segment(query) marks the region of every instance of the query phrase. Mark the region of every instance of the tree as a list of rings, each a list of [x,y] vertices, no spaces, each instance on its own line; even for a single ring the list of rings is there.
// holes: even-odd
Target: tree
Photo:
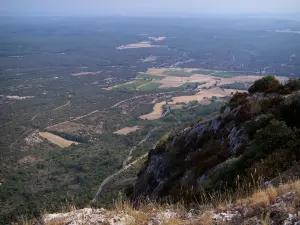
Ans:
[[[280,86],[280,82],[273,76],[266,76],[254,82],[255,83],[251,86],[250,87],[248,91],[249,93],[262,92],[276,92],[278,91]]]

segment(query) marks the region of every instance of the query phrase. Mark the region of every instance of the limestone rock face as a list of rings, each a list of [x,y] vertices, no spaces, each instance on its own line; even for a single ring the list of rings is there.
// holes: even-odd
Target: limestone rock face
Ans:
[[[255,163],[260,163],[262,159],[268,159],[269,155],[277,151],[282,153],[278,148],[291,148],[286,146],[286,143],[293,140],[298,135],[292,131],[295,124],[291,121],[297,121],[297,115],[300,116],[300,101],[299,92],[287,95],[279,94],[254,93],[254,94],[239,93],[235,94],[224,109],[224,112],[214,119],[204,122],[200,122],[175,133],[164,136],[158,143],[155,148],[150,151],[146,163],[139,173],[138,178],[133,191],[132,198],[137,199],[147,196],[151,199],[161,200],[170,197],[174,200],[179,200],[183,193],[189,193],[195,197],[203,191],[224,188],[225,184],[230,187],[233,186],[237,177],[245,176]],[[283,166],[282,170],[288,169]]]

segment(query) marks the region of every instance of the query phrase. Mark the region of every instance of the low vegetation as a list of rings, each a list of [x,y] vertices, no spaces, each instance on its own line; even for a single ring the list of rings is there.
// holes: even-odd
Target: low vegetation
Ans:
[[[192,74],[193,73],[182,71],[164,71],[163,74],[170,76],[186,77],[190,77]]]
[[[193,74],[199,74],[206,75],[210,75],[215,71],[209,70],[194,70],[190,72]]]
[[[143,80],[136,80],[134,81],[129,82],[122,84],[118,85],[113,87],[113,89],[123,89],[136,90],[139,86],[144,85],[150,83],[149,81]]]
[[[160,76],[156,75],[158,76],[155,75],[142,73],[139,73],[136,78],[138,79],[151,80],[160,80],[165,78],[165,76]]]
[[[162,84],[160,83],[152,83],[151,81],[151,83],[138,87],[138,90],[141,91],[146,91],[150,92],[148,91],[153,91],[160,87]]]

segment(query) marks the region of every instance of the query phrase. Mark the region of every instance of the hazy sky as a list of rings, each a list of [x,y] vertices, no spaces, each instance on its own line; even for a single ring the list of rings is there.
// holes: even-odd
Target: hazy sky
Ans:
[[[195,14],[208,13],[236,13],[240,14],[245,13],[279,13],[300,12],[300,0],[0,0],[0,10],[9,13],[33,13],[54,13],[70,15],[74,14],[99,14],[126,14],[161,13],[175,13],[179,12]]]

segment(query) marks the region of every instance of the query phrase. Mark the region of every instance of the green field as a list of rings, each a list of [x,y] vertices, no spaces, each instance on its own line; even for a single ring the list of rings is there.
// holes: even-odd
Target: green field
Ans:
[[[180,86],[179,88],[185,89],[188,88],[196,88],[200,85],[202,85],[206,83],[207,82],[188,82],[190,83],[186,83]]]
[[[224,78],[231,78],[237,76],[242,76],[247,74],[244,72],[238,72],[234,71],[230,72],[231,71],[227,71],[225,72],[215,72],[211,74],[211,75]]]
[[[250,86],[250,84],[242,83],[234,83],[230,84],[227,84],[219,86],[220,88],[231,89],[246,90],[248,90]]]
[[[135,80],[137,81],[129,82],[115,86],[114,85],[113,89],[125,89],[136,90],[139,86],[149,83],[149,81],[143,80]]]
[[[166,77],[160,76],[158,76],[149,74],[145,74],[139,73],[137,76],[138,79],[153,80],[160,80],[165,78]]]
[[[209,71],[199,70],[195,70],[190,73],[196,74],[207,75],[213,74],[212,73],[215,71]]]
[[[137,89],[140,91],[152,91],[158,88],[158,87],[162,85],[161,83],[152,83],[152,82],[148,84]]]
[[[197,70],[192,71],[191,73],[195,74],[210,75],[218,77],[227,78],[231,78],[235,76],[241,76],[246,75],[246,72],[232,71],[216,71],[210,70],[212,71]]]
[[[164,71],[163,74],[170,76],[186,77],[190,77],[192,74],[193,73],[181,71]]]

